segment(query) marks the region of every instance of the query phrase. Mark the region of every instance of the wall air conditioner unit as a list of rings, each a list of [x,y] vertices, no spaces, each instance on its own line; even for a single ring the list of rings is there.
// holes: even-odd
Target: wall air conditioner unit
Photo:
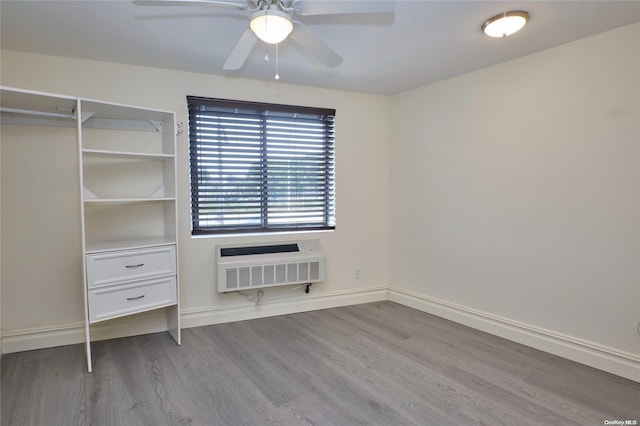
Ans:
[[[221,245],[216,246],[217,274],[217,292],[226,292],[285,285],[319,282],[325,280],[325,256],[318,239],[259,244]]]

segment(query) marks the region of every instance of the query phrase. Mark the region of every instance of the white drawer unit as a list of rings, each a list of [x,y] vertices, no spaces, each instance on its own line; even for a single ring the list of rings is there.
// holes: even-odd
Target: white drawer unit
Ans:
[[[89,290],[88,294],[90,321],[96,322],[136,313],[173,305],[177,303],[176,282],[176,276],[137,281],[131,283],[100,287]]]
[[[136,250],[128,250],[87,254],[87,286],[90,288],[123,282],[176,274],[176,254],[174,245]]]

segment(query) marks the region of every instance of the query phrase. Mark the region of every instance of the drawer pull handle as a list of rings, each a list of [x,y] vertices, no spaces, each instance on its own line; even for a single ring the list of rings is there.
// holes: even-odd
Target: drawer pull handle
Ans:
[[[128,268],[138,268],[144,266],[144,263],[139,263],[141,264],[127,265],[124,267]]]
[[[141,299],[146,296],[144,294],[136,297],[127,297],[126,300],[128,301],[132,301]]]

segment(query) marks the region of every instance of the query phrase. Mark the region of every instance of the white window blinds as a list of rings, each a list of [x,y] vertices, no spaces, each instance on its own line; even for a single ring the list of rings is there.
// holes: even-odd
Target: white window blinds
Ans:
[[[335,110],[204,98],[188,96],[190,149],[192,234],[232,232],[258,232],[327,229],[335,229],[335,180],[334,125]]]

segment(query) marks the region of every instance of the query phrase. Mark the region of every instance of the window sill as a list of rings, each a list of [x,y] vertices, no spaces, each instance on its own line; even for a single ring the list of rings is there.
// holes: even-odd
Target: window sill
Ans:
[[[195,240],[198,239],[207,239],[211,238],[216,239],[228,239],[254,237],[281,236],[286,235],[284,236],[294,235],[298,236],[302,235],[307,234],[330,233],[335,232],[335,229],[329,229],[325,230],[319,230],[297,231],[268,232],[227,233],[217,234],[213,234],[191,235],[191,239]]]

